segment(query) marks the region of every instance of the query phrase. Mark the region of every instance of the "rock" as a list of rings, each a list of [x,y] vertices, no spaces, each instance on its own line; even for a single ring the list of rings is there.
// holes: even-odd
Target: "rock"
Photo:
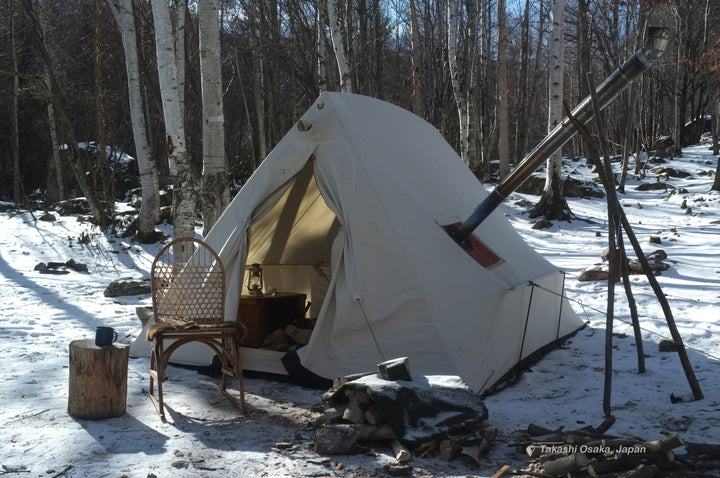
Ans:
[[[654,260],[649,262],[649,267],[652,272],[659,272],[670,269],[670,265],[660,261]],[[641,274],[645,272],[639,260],[633,258],[628,264],[630,271],[639,274]]]
[[[645,183],[641,184],[635,188],[636,190],[643,191],[659,190],[676,189],[672,185],[658,181],[653,183]]]
[[[658,236],[650,236],[649,239],[649,243],[654,244],[661,244],[662,242],[660,237]]]
[[[602,198],[606,196],[597,184],[587,181],[582,181],[569,177],[563,181],[563,193],[565,197],[587,197]]]
[[[57,218],[54,214],[47,212],[45,213],[38,218],[42,221],[53,222],[57,220]]]
[[[681,171],[674,168],[668,167],[658,167],[652,169],[651,172],[655,174],[664,176],[668,177],[681,178],[686,178],[691,176],[691,174],[685,171]]]
[[[646,254],[646,258],[649,260],[657,260],[659,261],[667,259],[667,254],[664,250],[660,249],[658,249],[650,253]]]
[[[590,197],[603,198],[605,195],[598,185],[589,181],[583,181],[569,177],[563,180],[563,193],[565,197]],[[518,193],[536,195],[542,195],[545,184],[545,179],[538,176],[530,176],[517,190]]]
[[[61,215],[83,214],[87,214],[91,212],[87,200],[83,197],[61,201],[52,205],[51,209],[57,212]]]
[[[145,278],[124,278],[118,279],[109,284],[104,293],[105,297],[111,297],[132,296],[150,294],[151,292],[150,277]]]
[[[541,218],[533,224],[532,229],[544,229],[549,228],[553,226],[553,223],[549,220],[545,218]]]
[[[86,264],[76,262],[74,259],[69,259],[65,264],[66,267],[78,272],[89,272],[88,267]]]
[[[594,281],[607,280],[609,273],[603,266],[591,266],[586,268],[580,273],[578,277],[578,281]]]
[[[661,340],[658,347],[660,352],[677,352],[682,348],[677,344],[671,340]]]

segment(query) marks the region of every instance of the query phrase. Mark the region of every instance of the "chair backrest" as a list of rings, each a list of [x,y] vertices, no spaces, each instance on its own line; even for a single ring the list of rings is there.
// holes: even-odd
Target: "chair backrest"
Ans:
[[[193,238],[179,238],[165,245],[154,259],[151,270],[151,288],[155,320],[159,322],[169,319],[180,320],[192,320],[199,324],[215,324],[224,322],[225,296],[225,272],[223,264],[216,252],[201,240]]]

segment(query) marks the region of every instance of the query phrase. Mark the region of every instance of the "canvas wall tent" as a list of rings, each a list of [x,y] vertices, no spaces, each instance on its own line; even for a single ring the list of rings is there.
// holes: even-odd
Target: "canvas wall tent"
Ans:
[[[236,196],[205,239],[220,255],[228,272],[227,318],[235,320],[247,264],[263,264],[266,287],[306,293],[313,305],[307,314],[318,319],[309,344],[297,351],[302,366],[326,379],[373,370],[380,361],[407,355],[413,375],[460,375],[475,391],[483,391],[514,367],[521,359],[583,326],[566,299],[562,299],[563,274],[526,244],[500,212],[496,212],[473,233],[488,248],[493,259],[481,266],[450,238],[441,226],[464,220],[488,193],[433,126],[403,109],[378,100],[353,94],[323,93],[269,155]],[[284,372],[277,352],[243,348],[245,368]],[[186,352],[184,361],[207,364],[209,350]]]

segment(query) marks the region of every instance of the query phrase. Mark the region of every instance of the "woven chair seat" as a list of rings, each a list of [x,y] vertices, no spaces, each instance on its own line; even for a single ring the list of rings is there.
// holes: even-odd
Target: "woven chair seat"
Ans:
[[[228,321],[217,324],[198,324],[191,321],[186,321],[187,323],[180,327],[173,323],[163,321],[158,323],[151,324],[146,331],[146,340],[151,343],[158,333],[169,334],[180,334],[207,333],[216,330],[220,331],[233,328],[238,329],[241,342],[245,337],[247,333],[247,329],[245,325],[239,322],[230,322]]]

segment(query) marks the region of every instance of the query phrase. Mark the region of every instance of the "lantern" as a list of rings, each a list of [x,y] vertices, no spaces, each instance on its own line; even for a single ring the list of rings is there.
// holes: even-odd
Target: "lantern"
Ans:
[[[250,296],[263,296],[263,282],[262,269],[259,264],[255,263],[251,265],[252,267],[248,276],[246,285]]]

